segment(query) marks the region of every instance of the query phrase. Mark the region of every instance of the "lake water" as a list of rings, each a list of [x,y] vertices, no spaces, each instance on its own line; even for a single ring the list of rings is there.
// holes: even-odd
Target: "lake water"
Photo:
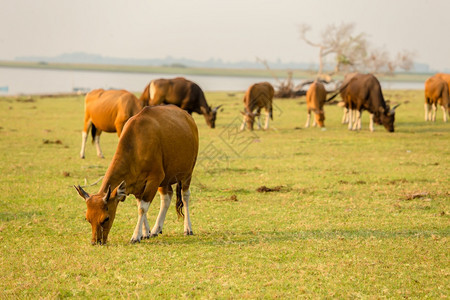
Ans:
[[[171,78],[179,76],[183,76],[197,83],[204,91],[245,91],[252,83],[263,81],[268,81],[275,85],[275,80],[271,78],[216,76],[187,75],[179,74],[155,74],[112,72],[61,70],[53,70],[0,67],[0,95],[37,94],[68,93],[73,91],[78,88],[89,90],[100,88],[108,89],[112,88],[117,89],[125,89],[134,92],[141,92],[150,81],[159,78]],[[383,89],[423,89],[423,83],[417,82],[381,82]],[[295,85],[300,81],[294,81]],[[4,89],[7,85],[8,89]]]

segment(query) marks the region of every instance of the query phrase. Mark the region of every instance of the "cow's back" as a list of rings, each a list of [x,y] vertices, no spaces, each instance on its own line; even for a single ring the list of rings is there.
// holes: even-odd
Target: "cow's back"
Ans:
[[[183,100],[189,99],[190,93],[191,82],[182,77],[178,77],[171,79],[161,79],[153,80],[151,84],[150,91],[150,105],[168,104],[172,104],[181,107],[183,106]]]
[[[381,86],[378,80],[374,75],[370,74],[361,74],[359,73],[352,76],[349,80],[348,85],[344,92],[345,97],[344,102],[345,100],[347,104],[351,104],[351,106],[358,109],[363,108],[367,109],[370,113],[376,113],[379,111],[379,107],[385,108],[386,106],[382,93]]]
[[[265,107],[269,103],[271,107],[272,100],[274,95],[274,88],[270,83],[266,82],[262,82],[260,83],[256,83],[249,87],[244,97],[244,103],[252,109],[256,107]]]
[[[125,90],[109,90],[97,89],[87,94],[85,100],[85,106],[86,112],[90,117],[93,123],[99,130],[109,132],[115,132],[116,128],[115,124],[119,121],[127,122],[126,120],[140,111],[143,105],[140,105],[139,100],[131,93]]]

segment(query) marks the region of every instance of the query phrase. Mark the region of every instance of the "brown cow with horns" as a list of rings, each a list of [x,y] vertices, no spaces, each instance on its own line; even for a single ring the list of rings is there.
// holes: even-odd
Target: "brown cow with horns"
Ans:
[[[370,114],[370,131],[374,131],[374,122],[385,127],[386,130],[390,132],[394,132],[395,110],[399,105],[397,105],[391,108],[386,103],[382,93],[381,86],[377,78],[371,74],[364,74],[356,73],[346,82],[339,88],[339,92],[327,100],[327,102],[331,100],[340,93],[345,105],[349,110],[348,116],[349,118],[348,130],[361,130],[361,118],[362,110],[367,110]],[[354,109],[356,112],[356,120],[352,120]]]
[[[92,244],[105,244],[114,220],[119,201],[124,201],[128,193],[136,196],[138,207],[138,221],[131,239],[132,243],[138,242],[142,239],[162,233],[163,225],[173,192],[170,185],[177,183],[176,196],[177,194],[176,209],[179,216],[184,216],[184,235],[193,235],[189,212],[190,183],[198,152],[198,131],[195,122],[188,113],[172,105],[167,106],[147,107],[127,121],[120,137],[116,152],[107,170],[100,188],[97,194],[88,194],[79,186],[75,187],[81,197],[85,199],[87,206],[86,219],[91,223],[92,231]],[[147,218],[147,212],[157,190],[160,194],[161,202],[160,212],[151,231]]]
[[[215,128],[215,124],[217,112],[221,105],[214,108],[211,108],[206,101],[203,90],[195,83],[182,77],[179,77],[171,79],[160,79],[152,80],[147,86],[144,93],[150,96],[149,105],[172,104],[177,106],[185,110],[190,114],[194,113],[203,114],[207,124],[210,128]]]

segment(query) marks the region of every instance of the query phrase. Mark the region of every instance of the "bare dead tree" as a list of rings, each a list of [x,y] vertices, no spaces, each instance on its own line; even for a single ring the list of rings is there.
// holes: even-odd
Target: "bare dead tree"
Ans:
[[[324,58],[330,55],[334,55],[336,59],[336,63],[334,68],[334,72],[339,72],[343,66],[353,66],[359,63],[366,56],[367,42],[364,32],[356,35],[353,34],[355,25],[352,23],[343,23],[340,25],[328,25],[321,35],[321,42],[314,42],[307,38],[306,34],[311,29],[309,25],[305,24],[300,25],[299,30],[301,39],[308,44],[319,49],[319,67],[318,74],[320,75],[324,73]]]
[[[329,73],[330,76],[341,71],[351,72],[358,71],[366,71],[374,73],[392,73],[397,69],[410,70],[413,65],[413,61],[414,53],[407,51],[399,52],[394,59],[390,59],[388,52],[382,49],[371,49],[365,33],[354,34],[355,26],[353,23],[343,23],[339,25],[328,25],[322,34],[320,42],[314,42],[307,38],[306,34],[311,29],[309,25],[303,24],[299,26],[300,39],[312,46],[319,48],[319,64],[318,77],[324,76],[324,59],[328,56],[334,56],[336,62],[334,68],[333,72]]]

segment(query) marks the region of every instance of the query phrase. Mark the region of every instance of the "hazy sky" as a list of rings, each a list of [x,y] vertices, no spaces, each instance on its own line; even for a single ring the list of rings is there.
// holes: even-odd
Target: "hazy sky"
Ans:
[[[356,23],[356,32],[365,32],[373,46],[384,47],[392,56],[402,50],[414,51],[415,61],[429,64],[433,69],[440,70],[450,67],[450,0],[333,0],[297,1],[231,0],[227,1],[187,0],[158,1],[142,0],[0,0],[0,60],[11,60],[18,56],[55,56],[63,53],[84,52],[122,58],[163,58],[167,56],[206,60],[210,58],[220,58],[225,61],[254,60],[258,57],[273,60],[304,62],[317,62],[318,50],[299,40],[299,24],[306,23],[313,27],[309,37],[316,40],[327,24]]]

